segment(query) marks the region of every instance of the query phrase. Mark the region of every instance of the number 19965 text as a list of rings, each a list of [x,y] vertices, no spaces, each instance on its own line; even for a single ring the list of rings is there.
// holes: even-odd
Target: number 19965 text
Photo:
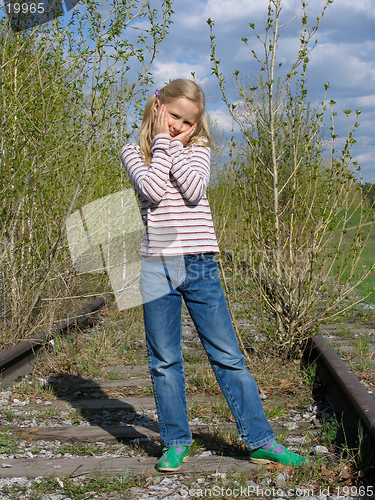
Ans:
[[[24,3],[10,2],[6,4],[6,7],[8,14],[33,14],[38,13],[40,14],[45,12],[44,4],[43,2],[39,3]]]

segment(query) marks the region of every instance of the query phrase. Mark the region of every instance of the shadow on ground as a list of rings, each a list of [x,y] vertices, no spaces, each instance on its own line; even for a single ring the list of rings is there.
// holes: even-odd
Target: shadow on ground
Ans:
[[[162,449],[157,420],[148,416],[143,412],[139,412],[135,406],[124,399],[110,398],[96,381],[67,373],[58,376],[50,379],[47,386],[59,400],[66,401],[77,413],[77,424],[82,418],[92,426],[99,427],[114,438],[119,443],[129,444],[141,449],[151,456],[160,456]],[[208,425],[193,429],[194,443],[192,449],[192,454],[199,451],[211,451],[215,454],[231,456],[248,456],[246,449],[240,442],[236,443],[238,434],[233,424],[228,423],[228,428],[224,429],[208,423]],[[87,438],[83,439],[71,437],[70,442],[87,442]],[[143,433],[141,428],[146,428]],[[70,418],[74,422],[74,416]]]

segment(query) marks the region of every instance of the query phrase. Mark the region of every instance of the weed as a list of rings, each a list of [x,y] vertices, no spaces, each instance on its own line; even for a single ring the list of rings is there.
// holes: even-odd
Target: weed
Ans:
[[[196,367],[193,375],[189,377],[187,387],[187,392],[199,390],[204,390],[205,393],[210,394],[221,394],[221,391],[214,374],[210,366],[208,365],[200,365]]]
[[[52,408],[47,408],[49,409],[39,411],[35,416],[35,419],[41,421],[43,421],[50,418],[53,418],[58,412],[57,408],[50,407]]]
[[[203,351],[202,354],[192,353],[188,353],[190,352],[186,351],[184,352],[183,353],[184,361],[188,363],[189,363],[189,365],[193,367],[197,365],[202,365],[202,359],[204,359],[204,355]]]
[[[5,418],[9,421],[12,421],[15,417],[15,415],[13,411],[11,410],[6,410],[4,413]]]
[[[188,418],[191,419],[198,418],[206,422],[208,421],[209,412],[208,408],[202,405],[201,403],[193,401],[189,406],[188,409]]]
[[[91,362],[94,360],[89,359],[88,360],[84,359],[83,358],[81,367],[83,372],[89,374],[94,377],[97,378],[100,374],[101,368]]]
[[[350,337],[351,335],[351,333],[345,323],[338,323],[337,325],[336,334],[337,336],[342,337]]]
[[[354,372],[360,373],[365,372],[373,372],[373,361],[375,353],[374,348],[374,344],[370,333],[365,332],[361,332],[357,334],[348,333],[346,341],[344,345],[339,342],[334,342],[332,345],[337,352],[345,361],[350,369]]]
[[[116,372],[115,367],[113,370],[109,372],[105,375],[105,379],[110,380],[117,380],[119,377],[118,373]]]
[[[304,382],[307,386],[312,387],[314,383],[316,375],[317,365],[318,364],[314,363],[313,364],[306,367],[302,373],[302,377]]]
[[[194,456],[198,454],[202,451],[206,450],[206,448],[204,443],[202,440],[198,440],[194,439],[192,442],[192,443],[189,448],[189,454],[190,456]]]
[[[99,494],[107,494],[112,496],[121,495],[121,498],[130,498],[124,496],[130,487],[140,482],[137,479],[132,477],[126,470],[122,475],[113,475],[103,472],[97,472],[92,477],[82,478],[70,478],[69,476],[63,480],[50,476],[32,482],[31,486],[21,486],[16,483],[10,487],[5,486],[4,489],[8,495],[12,495],[17,492],[19,497],[19,493],[27,493],[27,498],[34,499],[38,499],[47,494],[55,493],[62,497],[68,497],[77,500],[84,500]]]
[[[211,403],[211,409],[213,413],[217,416],[219,420],[224,421],[229,421],[233,419],[233,415],[224,397],[222,400],[218,403]]]
[[[335,418],[328,420],[323,420],[320,435],[320,440],[327,446],[334,446],[338,453],[341,461],[345,461],[348,467],[354,469],[368,462],[368,459],[372,460],[371,453],[371,446],[370,449],[368,440],[364,436],[362,426],[352,423],[350,426],[348,422],[344,425]],[[365,451],[367,455],[364,454]]]
[[[0,433],[0,454],[9,453],[11,452],[17,448],[17,444],[16,440],[12,437],[12,433],[9,430],[5,430]]]
[[[358,453],[356,461],[357,469],[361,470],[372,467],[375,462],[375,454],[373,438],[369,434],[365,434],[362,426],[359,422],[358,429],[358,442],[359,440],[358,449]]]
[[[147,387],[145,391],[145,395],[148,396],[153,396],[153,389],[152,385],[151,385]]]
[[[271,408],[266,408],[264,409],[267,419],[276,419],[281,417],[285,415],[287,409],[284,404],[275,404],[270,407]]]
[[[146,358],[144,344],[139,337],[144,337],[142,314],[142,308],[134,308],[125,315],[120,315],[114,307],[109,311],[110,321],[98,325],[95,329],[91,330],[90,335],[75,335],[71,337],[61,336],[55,339],[55,350],[46,354],[45,358],[39,361],[37,372],[45,378],[52,375],[65,376],[67,373],[92,378],[98,377],[103,367],[110,364],[114,366],[126,364],[144,364]],[[117,378],[115,374],[109,374],[108,378]]]
[[[337,443],[337,440],[340,434],[342,434],[342,426],[335,417],[334,417],[329,420],[323,419],[322,422],[322,426],[320,432],[320,439],[324,442],[326,446]]]
[[[312,461],[308,467],[302,467],[294,469],[291,473],[288,473],[288,482],[291,488],[291,491],[300,492],[299,496],[303,498],[320,496],[324,490],[327,492],[332,490],[335,488],[337,475],[337,469],[328,462],[320,460],[318,461]]]
[[[354,350],[352,362],[355,367],[358,371],[373,371],[373,361],[371,357],[372,352],[371,351],[373,347],[373,342],[370,335],[361,334],[356,338],[354,340]]]
[[[25,377],[21,382],[19,385],[18,389],[20,393],[26,395],[30,394],[31,391],[32,393],[32,386],[31,388],[32,383],[33,382],[28,379],[30,378]]]
[[[80,424],[78,423],[82,422],[83,418],[80,408],[72,408],[71,410],[70,408],[69,415],[70,419],[73,425],[76,424]]]
[[[36,395],[40,394],[43,395],[44,398],[50,398],[54,399],[54,395],[55,393],[53,387],[47,383],[41,384],[38,383],[36,387],[35,388],[35,393]]]
[[[295,394],[293,398],[290,402],[290,404],[294,407],[303,407],[308,406],[311,402],[311,389],[309,392],[305,390],[301,390]]]

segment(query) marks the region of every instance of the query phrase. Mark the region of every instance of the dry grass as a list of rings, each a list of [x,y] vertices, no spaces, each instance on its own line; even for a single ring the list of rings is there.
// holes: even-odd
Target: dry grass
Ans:
[[[146,361],[142,312],[141,308],[119,312],[113,302],[102,311],[99,324],[89,331],[75,332],[74,336],[56,339],[54,353],[49,353],[37,366],[35,374],[47,378],[54,375],[73,380],[108,378],[107,366],[136,365],[144,365]],[[267,417],[273,421],[286,416],[290,409],[297,410],[311,403],[311,387],[304,383],[299,362],[295,361],[282,362],[279,358],[270,356],[265,345],[259,344],[258,350],[250,351],[249,368],[257,381],[260,392],[266,396],[263,405]],[[192,454],[207,450],[214,450],[219,453],[247,456],[247,452],[242,443],[238,441],[238,435],[230,409],[222,397],[217,402],[209,404],[195,400],[189,407],[189,418],[198,418],[207,424],[207,428],[194,435]],[[221,394],[220,390],[204,353],[186,357],[189,361],[185,362],[187,382],[187,391],[189,396],[216,396]],[[288,469],[288,485],[296,484],[300,487],[313,488],[316,492],[328,479],[333,485],[337,484],[340,472],[345,465],[350,467],[354,460],[341,460],[339,466],[331,465],[324,459],[316,461],[309,469],[302,471],[295,471]],[[279,473],[287,469],[276,465],[270,465],[257,472],[252,472],[232,477],[239,483],[250,480],[260,484],[265,478],[271,478],[274,482]],[[151,386],[125,389],[114,389],[110,391],[111,397],[125,396],[138,397],[152,395]],[[155,444],[146,453],[153,455],[160,454],[160,444]],[[326,444],[319,437],[311,437],[312,444]],[[215,419],[229,424],[226,428],[213,424]],[[280,434],[281,441],[286,437]]]
[[[140,365],[146,363],[146,352],[144,342],[144,334],[142,318],[142,309],[139,307],[120,312],[113,302],[101,310],[98,324],[91,329],[80,331],[76,331],[66,336],[62,335],[54,337],[54,346],[39,362],[34,370],[35,374],[45,377],[67,374],[85,377],[100,378],[103,369],[108,366],[125,365]]]

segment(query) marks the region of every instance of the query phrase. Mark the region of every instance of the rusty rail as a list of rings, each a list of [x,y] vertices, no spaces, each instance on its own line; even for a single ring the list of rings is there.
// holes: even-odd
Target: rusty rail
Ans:
[[[348,368],[344,362],[332,348],[319,332],[312,338],[310,346],[314,359],[324,365],[324,369],[328,374],[330,379],[328,381],[334,384],[335,390],[337,389],[345,399],[345,403],[348,402],[353,415],[357,416],[357,421],[359,417],[371,433],[373,438],[375,438],[375,400],[368,392],[353,373]],[[336,394],[336,400],[341,400]]]
[[[316,334],[311,340],[304,356],[309,362],[316,361],[322,366],[329,382],[334,384],[334,392],[337,392],[336,399],[346,403],[342,406],[350,409],[356,420],[361,420],[375,439],[375,401],[324,338],[321,334]],[[7,351],[0,353],[0,388],[8,387],[18,378],[31,372],[35,364],[35,356],[38,350],[46,344],[55,334],[76,326],[82,326],[93,313],[101,308],[105,303],[105,297],[100,297],[65,319],[55,324],[47,331],[41,332],[21,342]]]
[[[106,297],[102,296],[88,304],[75,313],[69,315],[66,319],[53,324],[48,330],[40,332],[20,342],[16,345],[9,349],[0,353],[0,387],[5,388],[10,386],[19,378],[31,372],[35,364],[35,354],[56,334],[68,330],[73,327],[79,326],[83,326],[90,316],[104,305]]]

